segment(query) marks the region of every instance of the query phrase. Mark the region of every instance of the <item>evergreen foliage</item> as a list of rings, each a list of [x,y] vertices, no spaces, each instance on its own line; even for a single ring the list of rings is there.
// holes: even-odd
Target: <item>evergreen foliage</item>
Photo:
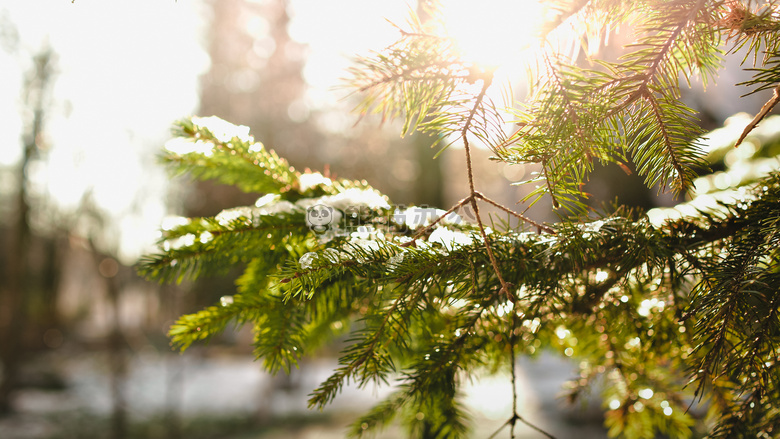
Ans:
[[[396,392],[355,422],[350,433],[359,437],[398,419],[414,438],[467,437],[469,415],[459,402],[461,384],[475,374],[511,372],[514,384],[516,354],[533,355],[548,348],[579,360],[579,375],[566,389],[571,402],[590,390],[600,391],[610,436],[653,439],[658,433],[679,439],[702,433],[714,438],[775,437],[780,423],[780,347],[780,174],[777,169],[780,146],[780,119],[766,116],[779,99],[776,93],[753,120],[733,117],[727,126],[703,136],[693,111],[680,100],[680,85],[697,76],[715,80],[724,52],[747,46],[755,64],[754,91],[778,90],[778,4],[711,0],[592,0],[554,5],[560,13],[539,38],[548,42],[578,28],[585,45],[619,24],[633,29],[637,41],[618,62],[595,61],[584,68],[542,44],[533,73],[535,88],[524,103],[512,103],[517,131],[505,135],[505,118],[485,92],[493,85],[492,73],[466,61],[435,19],[425,23],[413,19],[396,44],[356,64],[351,82],[363,99],[358,111],[405,119],[403,132],[424,131],[464,146],[470,192],[448,211],[397,208],[363,181],[332,180],[318,173],[300,173],[248,135],[247,130],[210,117],[180,120],[165,158],[175,169],[263,194],[256,205],[225,210],[215,217],[186,219],[162,234],[160,252],[141,261],[140,273],[167,283],[217,273],[238,265],[245,267],[234,296],[224,297],[222,303],[183,317],[170,329],[173,343],[182,350],[223,330],[230,321],[254,326],[256,354],[270,371],[290,370],[300,359],[336,337],[347,337],[337,370],[310,395],[309,406],[320,408],[334,400],[345,384],[394,383]],[[471,167],[471,140],[483,141],[503,162],[538,165],[528,200],[533,203],[546,194],[563,215],[555,225],[540,224],[489,199],[475,188]],[[607,212],[588,211],[581,188],[596,163],[620,163],[632,161],[649,186],[685,194],[689,199],[673,208],[635,213],[619,206]],[[484,224],[478,205],[489,204],[521,220],[519,227]],[[326,231],[306,216],[316,206],[332,207]],[[512,438],[516,422],[533,425],[514,406],[506,424]],[[455,211],[472,206],[477,223],[463,222]]]

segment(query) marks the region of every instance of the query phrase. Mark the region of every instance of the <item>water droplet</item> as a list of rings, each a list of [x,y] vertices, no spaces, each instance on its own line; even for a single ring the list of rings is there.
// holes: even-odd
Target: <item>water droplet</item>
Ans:
[[[226,296],[222,296],[220,299],[220,304],[224,307],[226,307],[233,304],[234,300],[233,296],[227,295]]]

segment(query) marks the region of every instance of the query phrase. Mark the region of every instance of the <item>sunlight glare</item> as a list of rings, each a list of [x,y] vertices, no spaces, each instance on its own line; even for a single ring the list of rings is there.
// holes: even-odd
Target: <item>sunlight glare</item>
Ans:
[[[523,66],[523,52],[533,45],[534,40],[544,21],[544,12],[542,4],[536,0],[485,0],[478,2],[457,0],[443,3],[443,16],[448,35],[455,40],[465,59],[487,69],[506,68],[513,71]]]
[[[45,212],[57,212],[56,218],[74,219],[88,200],[105,220],[105,225],[79,233],[100,233],[103,251],[115,252],[121,263],[132,264],[141,254],[152,249],[160,220],[166,212],[165,199],[168,182],[163,170],[152,166],[163,142],[170,137],[170,123],[197,109],[199,76],[209,67],[209,57],[198,41],[203,31],[202,2],[181,3],[144,0],[107,3],[92,0],[69,1],[47,4],[46,14],[30,2],[9,2],[0,9],[19,33],[19,46],[11,49],[0,47],[0,69],[5,73],[0,88],[0,118],[4,123],[0,139],[0,167],[16,166],[21,157],[24,107],[21,95],[24,76],[31,68],[31,57],[44,47],[50,47],[56,55],[56,73],[52,83],[51,100],[45,110],[45,153],[32,162],[30,178],[34,195],[49,202]],[[139,32],[139,23],[143,23],[143,32]]]

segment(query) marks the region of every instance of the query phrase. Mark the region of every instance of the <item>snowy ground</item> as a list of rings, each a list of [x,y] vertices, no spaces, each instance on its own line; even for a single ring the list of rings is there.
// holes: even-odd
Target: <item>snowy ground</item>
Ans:
[[[307,394],[326,378],[336,364],[334,360],[319,360],[306,363],[288,379],[280,376],[272,377],[262,372],[259,364],[249,358],[229,355],[203,356],[195,352],[179,355],[146,352],[134,355],[131,359],[125,386],[129,419],[137,421],[159,416],[173,409],[184,419],[195,418],[204,414],[229,416],[238,414],[268,419],[295,416],[305,417],[312,413],[306,409]],[[19,414],[0,419],[0,439],[45,439],[62,429],[53,419],[61,419],[71,413],[89,413],[108,415],[112,408],[109,375],[103,356],[81,356],[70,358],[51,359],[65,377],[68,387],[65,391],[22,390],[15,396]],[[559,438],[593,439],[606,437],[597,403],[591,404],[589,409],[567,408],[558,399],[562,382],[572,375],[572,364],[556,357],[544,355],[536,360],[519,359],[518,394],[518,410],[524,418]],[[293,429],[268,430],[252,435],[218,436],[222,438],[259,438],[320,439],[344,437],[344,427],[353,413],[361,413],[390,392],[388,388],[358,389],[350,385],[320,416],[329,421],[302,424]],[[474,416],[474,438],[487,438],[508,419],[511,409],[511,384],[508,376],[482,378],[465,388],[465,402]],[[544,438],[541,434],[519,423],[515,431],[517,439]],[[400,430],[391,429],[378,436],[382,438],[402,437]],[[510,437],[507,428],[496,437]]]

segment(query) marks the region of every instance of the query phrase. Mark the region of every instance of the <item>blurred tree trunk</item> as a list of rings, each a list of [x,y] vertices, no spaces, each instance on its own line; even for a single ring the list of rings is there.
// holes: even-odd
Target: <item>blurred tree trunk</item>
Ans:
[[[165,406],[166,410],[165,422],[169,439],[178,439],[182,437],[181,407],[183,403],[184,393],[185,364],[180,356],[169,352],[164,355],[166,372]],[[162,313],[165,321],[173,321],[181,314],[182,306],[182,296],[184,292],[179,285],[162,285],[160,293]]]
[[[33,58],[34,66],[25,81],[23,93],[24,103],[29,114],[23,136],[23,155],[17,173],[17,192],[15,198],[16,216],[10,232],[10,243],[7,248],[5,286],[0,289],[0,303],[2,315],[0,326],[0,361],[2,361],[2,377],[0,383],[0,414],[12,410],[10,397],[18,379],[19,363],[23,348],[22,340],[27,320],[27,296],[29,292],[29,248],[31,239],[30,220],[30,208],[28,191],[29,181],[28,175],[30,163],[37,157],[42,139],[45,112],[48,106],[48,97],[54,73],[54,54],[50,48],[46,47]]]
[[[423,134],[415,134],[413,138],[413,146],[415,149],[417,162],[420,166],[420,171],[414,186],[415,192],[413,196],[416,204],[434,206],[445,206],[443,180],[442,163],[440,159],[433,160],[434,155],[439,151],[430,147],[435,142],[435,138],[431,136]]]
[[[437,139],[433,136],[421,133],[416,133],[413,138],[413,146],[416,152],[416,159],[421,168],[417,181],[414,186],[416,193],[414,194],[415,202],[420,205],[441,206],[445,206],[442,165],[441,160],[433,160],[437,150],[430,147]],[[420,0],[417,5],[416,12],[421,22],[426,23],[432,18],[428,11],[430,0]]]
[[[54,236],[44,242],[44,258],[41,273],[40,309],[38,319],[41,326],[40,330],[41,334],[45,334],[49,330],[54,330],[58,331],[63,329],[58,306],[58,294],[60,290],[60,282],[62,278],[62,268],[63,256],[67,243],[67,236],[65,232],[56,231]],[[56,346],[46,343],[47,347],[52,348]]]
[[[117,260],[100,252],[97,248],[93,239],[89,239],[89,244],[97,272],[103,283],[111,311],[112,325],[107,338],[107,349],[110,378],[110,388],[112,401],[111,434],[111,439],[124,439],[127,435],[127,401],[125,389],[127,374],[127,368],[126,341],[121,321],[121,304],[120,300],[122,287],[119,277],[120,266]]]
[[[121,309],[120,298],[121,287],[117,278],[118,264],[113,258],[104,258],[99,265],[99,270],[104,279],[113,315],[113,326],[109,335],[109,351],[111,376],[112,412],[112,439],[125,439],[127,431],[127,404],[125,390],[127,371],[126,345],[121,323],[120,313]]]

